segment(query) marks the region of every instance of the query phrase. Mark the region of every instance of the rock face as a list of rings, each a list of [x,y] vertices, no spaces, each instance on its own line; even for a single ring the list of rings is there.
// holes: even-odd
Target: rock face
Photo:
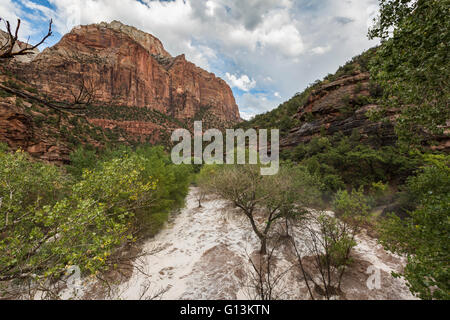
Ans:
[[[386,117],[379,122],[371,121],[368,117],[368,113],[378,110],[379,106],[371,103],[369,98],[376,96],[376,87],[371,86],[369,73],[356,71],[352,74],[344,76],[332,82],[323,84],[311,93],[305,105],[301,106],[294,116],[299,121],[300,126],[293,128],[285,138],[280,141],[281,148],[290,149],[302,143],[308,143],[312,138],[322,134],[331,135],[340,132],[347,136],[356,131],[360,134],[361,141],[379,146],[394,145],[397,140],[394,125],[399,111],[393,109],[386,112]],[[430,140],[437,142],[432,149],[446,152],[450,152],[450,122],[445,129],[445,134],[441,136],[429,136]]]
[[[96,103],[106,105],[131,106],[156,110],[176,119],[192,118],[206,106],[219,119],[230,122],[236,122],[240,120],[239,111],[231,90],[225,81],[187,61],[184,56],[172,57],[165,49],[158,39],[133,27],[115,21],[111,23],[103,23],[78,27],[63,37],[59,43],[52,47],[46,49],[30,63],[22,67],[21,74],[32,81],[38,89],[57,101],[72,101],[83,86],[88,88],[93,94]]]
[[[2,141],[7,143],[11,147],[15,149],[22,147],[28,147],[28,142],[32,139],[33,133],[32,121],[30,119],[25,113],[10,102],[2,101],[0,104],[0,136],[2,137]]]
[[[182,127],[191,128],[194,120],[204,120],[204,128],[224,128],[241,121],[239,111],[230,87],[221,79],[186,60],[184,54],[173,58],[156,37],[114,20],[110,23],[103,23],[77,27],[63,37],[58,44],[39,53],[12,59],[9,63],[0,65],[0,82],[7,87],[31,93],[43,101],[72,105],[76,102],[88,105],[82,116],[53,113],[51,108],[32,99],[28,100],[0,90],[0,141],[5,142],[14,150],[21,148],[39,159],[62,163],[68,163],[70,152],[80,144],[103,146],[106,142],[121,143],[143,142],[154,144],[168,143],[172,130]],[[6,35],[0,32],[0,41],[4,41]],[[19,42],[17,46],[26,45]]]
[[[282,148],[291,148],[296,146],[301,143],[307,143],[314,137],[323,133],[330,135],[339,132],[349,136],[356,129],[361,136],[362,140],[369,138],[377,140],[377,143],[381,145],[391,145],[395,143],[396,137],[392,123],[395,119],[395,111],[388,114],[389,121],[375,122],[370,121],[366,113],[377,108],[376,105],[369,104],[368,98],[371,94],[369,88],[369,74],[356,72],[355,74],[349,76],[345,76],[333,82],[324,84],[311,93],[306,104],[300,107],[294,117],[300,121],[300,126],[292,129],[286,138],[281,141]]]

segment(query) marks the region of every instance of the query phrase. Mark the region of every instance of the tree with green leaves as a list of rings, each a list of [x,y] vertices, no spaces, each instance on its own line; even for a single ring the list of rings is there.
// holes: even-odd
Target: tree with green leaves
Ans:
[[[304,231],[303,248],[296,243],[295,239],[291,240],[298,262],[298,266],[302,273],[302,277],[306,284],[311,298],[315,299],[314,292],[328,299],[342,294],[341,285],[344,274],[352,261],[351,256],[353,248],[357,245],[356,238],[361,229],[362,224],[367,219],[369,212],[368,202],[361,189],[350,192],[344,191],[338,192],[333,203],[337,217],[325,212],[310,212],[298,223],[300,228]],[[310,263],[306,263],[308,259]]]
[[[261,176],[260,171],[260,165],[228,165],[218,166],[212,171],[206,165],[202,170],[209,170],[210,178],[203,181],[202,188],[206,187],[209,192],[213,192],[232,202],[235,206],[240,208],[248,219],[254,231],[261,243],[260,252],[264,256],[267,252],[267,242],[274,225],[283,218],[290,219],[302,215],[306,205],[320,198],[320,193],[306,170],[291,170],[291,168],[282,166],[278,174],[271,176]],[[258,223],[261,217],[265,223]]]
[[[408,260],[405,270],[400,274],[393,275],[405,278],[412,293],[423,299],[450,299],[450,243],[449,239],[450,231],[450,156],[427,156],[427,164],[418,175],[409,179],[407,185],[407,191],[409,198],[413,199],[418,208],[410,213],[409,217],[403,220],[396,215],[392,215],[387,219],[381,221],[380,228],[381,235],[380,240],[386,249],[407,256]]]
[[[65,179],[60,170],[54,166],[30,161],[27,155],[20,151],[14,154],[1,154],[0,159],[1,180],[0,185],[0,197],[2,201],[0,212],[0,282],[5,283],[12,280],[17,280],[25,284],[44,286],[61,277],[70,266],[78,266],[84,274],[95,274],[108,268],[108,260],[117,246],[133,239],[133,223],[135,215],[138,211],[151,206],[155,199],[154,194],[158,184],[157,180],[145,175],[142,163],[144,159],[137,156],[114,160],[103,164],[101,169],[84,172],[81,180],[71,186],[64,183]]]
[[[375,25],[369,32],[369,38],[382,38],[382,44],[377,50],[377,54],[371,65],[371,75],[384,89],[384,110],[391,109],[396,109],[400,111],[399,117],[396,121],[396,128],[400,141],[408,145],[417,144],[433,135],[442,135],[447,122],[450,118],[450,72],[450,60],[449,56],[450,48],[450,0],[380,0],[380,15]]]

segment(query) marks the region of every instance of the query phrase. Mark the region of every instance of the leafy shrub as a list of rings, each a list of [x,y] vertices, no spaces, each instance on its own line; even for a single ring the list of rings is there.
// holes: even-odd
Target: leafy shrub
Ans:
[[[314,138],[307,144],[303,144],[299,145],[290,152],[286,152],[282,155],[288,159],[305,165],[311,172],[321,178],[324,185],[324,190],[329,196],[338,190],[348,186],[351,188],[358,188],[361,186],[370,186],[374,183],[380,182],[385,183],[395,181],[399,183],[406,181],[406,178],[411,175],[420,164],[422,160],[420,155],[416,154],[410,154],[397,148],[388,146],[377,148],[359,142],[360,138],[359,132],[355,130],[350,137],[344,137],[340,135],[336,135],[332,137],[318,137]]]
[[[6,91],[2,89],[0,89],[0,97],[3,98],[7,98],[13,96],[13,95]]]
[[[373,81],[370,81],[369,86],[369,90],[371,97],[376,98],[381,98],[383,95],[383,89],[380,85]]]
[[[13,280],[48,283],[44,280],[58,280],[69,266],[78,265],[84,274],[93,274],[106,270],[111,265],[108,261],[119,246],[140,237],[152,236],[159,230],[166,220],[170,210],[183,204],[190,182],[191,168],[187,166],[174,166],[161,148],[143,148],[133,152],[128,150],[117,152],[112,151],[102,160],[96,159],[93,151],[78,150],[72,155],[75,165],[67,169],[72,174],[67,174],[64,170],[55,166],[33,161],[24,152],[8,153],[2,145],[0,153],[0,283]]]
[[[350,193],[346,190],[339,190],[336,194],[333,204],[334,212],[342,219],[348,219],[352,221],[359,221],[363,220],[368,217],[370,209],[368,202],[368,200],[364,194],[364,190],[361,188],[358,190],[352,190]]]

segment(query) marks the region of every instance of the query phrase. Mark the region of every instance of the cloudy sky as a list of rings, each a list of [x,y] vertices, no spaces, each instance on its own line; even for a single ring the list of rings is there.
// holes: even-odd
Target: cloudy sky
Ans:
[[[70,31],[76,25],[118,20],[152,34],[160,39],[167,50],[174,56],[185,53],[188,60],[226,80],[232,88],[243,117],[248,118],[256,114],[271,110],[305,88],[314,81],[336,71],[338,67],[364,50],[374,46],[376,42],[367,40],[367,31],[377,13],[377,0],[164,0],[0,0],[0,17],[12,21],[19,17],[23,20],[20,38],[36,40],[46,31],[48,20],[53,17],[55,35],[45,43],[50,46],[58,42],[62,35]]]

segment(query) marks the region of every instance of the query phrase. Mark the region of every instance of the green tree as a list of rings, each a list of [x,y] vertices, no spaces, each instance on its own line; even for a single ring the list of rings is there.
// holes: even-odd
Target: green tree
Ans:
[[[98,158],[95,151],[91,150],[88,150],[83,147],[78,147],[75,151],[70,154],[70,165],[66,166],[67,171],[75,177],[79,178],[83,175],[83,170],[88,169],[93,169],[98,162]]]
[[[357,245],[356,236],[360,231],[362,223],[367,219],[369,209],[366,198],[361,190],[354,190],[350,193],[346,191],[339,191],[336,196],[333,204],[337,217],[331,215],[325,212],[314,212],[307,214],[301,222],[301,228],[305,229],[304,248],[301,250],[293,239],[292,242],[298,261],[299,266],[312,299],[315,299],[310,282],[314,285],[315,291],[329,300],[334,296],[342,294],[341,287],[342,279],[348,267],[352,261],[351,256],[353,248]],[[305,257],[313,258],[309,267],[304,263]],[[313,276],[317,273],[317,277]]]
[[[370,209],[367,197],[364,194],[362,186],[359,190],[352,190],[352,193],[345,190],[339,190],[337,193],[333,202],[333,207],[336,214],[342,221],[348,222],[352,229],[354,234],[358,233],[361,227],[361,224],[365,222],[369,215]]]
[[[0,158],[1,182],[0,196],[2,200],[0,226],[2,236],[0,242],[0,281],[19,280],[40,283],[57,279],[62,275],[68,266],[77,265],[83,272],[94,274],[108,267],[107,261],[116,246],[132,238],[131,230],[134,215],[138,210],[152,205],[155,191],[158,182],[144,174],[141,157],[133,157],[114,160],[103,165],[101,169],[85,171],[81,180],[68,189],[68,193],[61,193],[68,186],[63,185],[64,179],[60,170],[53,166],[30,161],[22,151],[14,154],[2,154]]]
[[[410,217],[404,220],[392,214],[389,219],[383,220],[380,225],[381,241],[385,248],[394,252],[407,255],[408,259],[407,266],[402,274],[393,274],[405,278],[412,293],[423,299],[450,299],[450,271],[449,267],[450,255],[449,238],[450,230],[450,156],[432,156],[427,159],[428,163],[417,176],[409,179],[407,185],[408,193],[417,205],[417,209],[410,213]]]
[[[115,262],[114,254],[119,246],[135,241],[138,237],[154,235],[167,219],[168,212],[177,205],[182,205],[189,186],[191,171],[189,166],[174,166],[161,148],[147,148],[139,149],[135,152],[122,152],[116,157],[94,164],[88,163],[92,168],[84,169],[80,177],[74,178],[58,167],[32,160],[28,155],[21,151],[9,153],[0,145],[0,294],[6,294],[11,283],[27,286],[44,288],[47,293],[55,294],[52,284],[62,277],[70,266],[79,266],[83,275],[94,275],[107,270],[114,266]]]
[[[371,73],[373,77],[384,89],[384,99],[385,109],[392,108],[397,108],[401,111],[396,123],[396,129],[399,136],[400,142],[411,144],[419,143],[430,134],[443,134],[443,128],[450,117],[450,86],[449,79],[450,61],[449,57],[450,47],[450,0],[380,0],[380,14],[376,26],[369,31],[369,38],[380,38],[384,41],[377,51],[376,57],[372,62]]]

